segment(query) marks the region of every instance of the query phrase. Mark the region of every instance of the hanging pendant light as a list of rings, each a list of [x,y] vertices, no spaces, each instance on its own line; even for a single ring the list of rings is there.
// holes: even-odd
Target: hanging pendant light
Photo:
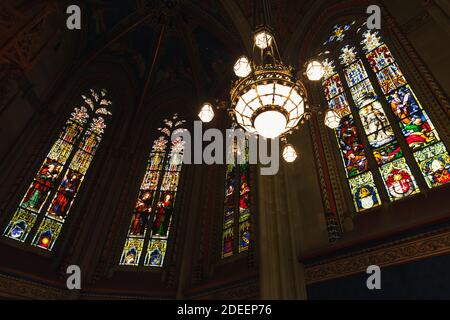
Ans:
[[[306,74],[309,80],[312,81],[317,81],[321,80],[324,75],[324,68],[321,62],[320,62],[316,60],[309,61],[306,67]]]
[[[295,161],[296,160],[298,156],[296,151],[294,147],[290,144],[288,144],[284,147],[283,151],[283,155],[282,153],[284,159],[287,163],[291,163]]]
[[[330,109],[328,109],[325,114],[324,124],[331,129],[335,129],[339,127],[341,120],[341,118],[337,111]]]
[[[214,113],[213,106],[209,103],[204,103],[200,112],[198,115],[202,122],[207,123],[209,123],[214,117]]]
[[[255,33],[254,39],[254,43],[259,49],[264,50],[271,46],[274,38],[272,34],[266,29],[263,29]]]
[[[252,69],[251,64],[249,60],[246,56],[241,56],[236,62],[234,66],[234,71],[237,77],[238,76],[240,78],[244,78],[248,76],[252,71]]]

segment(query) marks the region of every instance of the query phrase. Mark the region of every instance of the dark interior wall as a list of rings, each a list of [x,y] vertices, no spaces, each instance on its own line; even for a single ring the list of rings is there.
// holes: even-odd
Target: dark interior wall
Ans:
[[[448,271],[448,265],[450,265],[450,255],[435,257],[398,266],[383,268],[381,270],[381,290],[369,290],[366,285],[369,275],[364,273],[349,277],[337,279],[307,286],[308,298],[312,300],[337,299],[349,300],[362,299],[450,299],[450,274]]]
[[[420,57],[424,62],[448,96],[450,95],[450,79],[449,75],[450,69],[450,3],[445,0],[424,1],[422,0],[391,0],[387,1],[383,0],[382,2],[394,18],[402,31],[407,37]]]
[[[38,55],[31,69],[27,70],[22,70],[13,66],[12,75],[1,78],[2,92],[0,96],[0,162],[27,127],[34,114],[47,106],[53,102],[48,100],[51,91],[68,69],[77,53],[77,48],[74,41],[79,37],[80,33],[76,31],[70,31],[65,27],[65,23],[61,15],[50,14],[39,35],[41,41]],[[37,9],[32,8],[29,12],[23,12],[26,16],[31,17]]]

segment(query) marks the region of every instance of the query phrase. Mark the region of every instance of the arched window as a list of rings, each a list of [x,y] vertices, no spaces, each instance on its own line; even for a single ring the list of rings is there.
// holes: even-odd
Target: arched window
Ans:
[[[30,233],[35,234],[31,239],[31,245],[51,251],[61,232],[62,227],[67,218],[74,201],[102,139],[106,125],[105,117],[111,115],[109,108],[112,103],[106,96],[106,90],[102,90],[98,93],[91,89],[88,96],[83,95],[83,105],[74,109],[70,118],[66,123],[31,184],[6,228],[3,234],[8,238],[23,242],[28,241]]]
[[[180,138],[170,142],[172,134],[179,130],[185,130],[180,127],[186,122],[178,119],[178,115],[174,115],[171,120],[165,120],[165,127],[160,129],[163,135],[154,142],[148,162],[147,169],[141,185],[138,198],[135,205],[123,250],[118,264],[131,266],[162,267],[166,253],[175,202],[182,164],[184,142]]]
[[[230,152],[233,154],[234,164],[227,164],[226,172],[225,195],[222,235],[222,258],[232,257],[235,253],[239,254],[249,250],[250,240],[250,230],[251,206],[250,202],[251,194],[249,160],[249,141],[246,137],[245,139],[233,139]],[[237,164],[240,152],[243,156],[240,164]],[[235,234],[239,234],[236,239]]]
[[[330,108],[337,111],[341,118],[341,122],[335,132],[356,210],[359,212],[379,206],[382,200],[395,201],[419,193],[422,186],[433,188],[450,182],[450,158],[446,148],[429,118],[388,47],[383,41],[379,31],[367,30],[365,26],[353,31],[355,22],[344,26],[336,25],[331,36],[324,44],[327,50],[323,53],[325,73],[323,84],[326,100]]]

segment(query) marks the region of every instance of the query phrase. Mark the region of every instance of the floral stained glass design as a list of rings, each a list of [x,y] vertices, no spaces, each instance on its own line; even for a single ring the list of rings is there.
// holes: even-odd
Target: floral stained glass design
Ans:
[[[32,240],[32,245],[51,252],[61,232],[64,223],[68,215],[87,172],[102,140],[106,123],[105,118],[111,115],[109,109],[112,103],[106,96],[106,90],[102,90],[98,93],[91,89],[88,96],[83,95],[83,105],[74,109],[69,119],[64,126],[34,179],[21,201],[17,210],[8,224],[4,232],[6,237],[23,242],[27,240],[30,233],[36,223],[40,222],[37,231]]]
[[[119,264],[129,266],[162,267],[164,264],[174,211],[177,192],[183,160],[184,143],[181,138],[169,141],[173,132],[181,130],[185,121],[179,119],[177,114],[170,120],[165,120],[165,126],[159,129],[163,135],[154,141],[143,180],[138,195],[128,229],[127,236],[120,259]]]
[[[334,62],[326,58],[323,62],[324,74],[323,79],[327,79],[334,75],[336,72]]]
[[[342,48],[342,53],[339,58],[340,58],[341,65],[342,64],[346,66],[356,61],[357,59],[357,54],[356,49],[355,47],[351,47],[348,45]]]
[[[351,22],[353,23],[342,25],[335,25],[333,28],[333,32],[324,44],[325,45],[335,42],[342,42],[344,39],[346,35],[346,32],[351,29],[351,28],[355,23],[355,21]]]

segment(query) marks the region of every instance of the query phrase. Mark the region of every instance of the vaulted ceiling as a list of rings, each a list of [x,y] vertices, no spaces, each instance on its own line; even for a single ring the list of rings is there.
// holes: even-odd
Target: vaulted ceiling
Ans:
[[[199,93],[213,90],[218,78],[231,72],[229,67],[232,63],[232,59],[243,50],[238,32],[218,1],[203,0],[183,1],[144,1],[140,0],[132,1],[112,1],[88,0],[86,5],[87,10],[88,30],[84,32],[87,60],[92,53],[99,53],[120,58],[127,62],[134,72],[138,82],[146,82],[149,78],[149,88],[154,91],[166,85],[172,86],[176,83],[191,86]]]
[[[209,96],[216,95],[226,87],[233,76],[231,67],[236,57],[251,50],[251,33],[255,24],[254,13],[256,1],[214,0],[136,0],[132,1],[110,0],[86,0],[88,28],[84,33],[85,57],[89,62],[100,53],[125,59],[134,71],[138,83],[149,81],[149,88],[154,92],[167,85],[172,87],[177,83],[186,86],[191,86],[199,96]],[[278,44],[281,50],[287,46],[294,31],[308,11],[313,0],[292,1],[288,0],[271,1],[272,24],[278,35]]]
[[[17,17],[21,11],[25,17],[32,19],[35,13],[48,4],[49,37],[44,37],[40,44],[44,47],[48,41],[58,36],[61,40],[56,44],[52,54],[56,52],[60,42],[72,41],[71,48],[75,48],[74,53],[64,52],[68,67],[65,78],[57,80],[55,84],[47,83],[49,87],[63,85],[76,72],[101,58],[111,59],[126,66],[131,72],[139,97],[135,98],[143,104],[144,96],[163,96],[160,91],[180,92],[179,88],[183,88],[185,92],[191,92],[197,99],[226,98],[230,82],[234,77],[232,73],[233,62],[240,54],[251,54],[252,48],[251,38],[255,23],[255,8],[261,0],[88,0],[81,2],[82,16],[82,30],[78,32],[68,32],[64,22],[66,18],[65,9],[73,1],[63,0],[54,2],[46,0],[37,0],[32,3],[22,0],[10,0],[7,5],[17,9]],[[366,0],[270,0],[271,24],[275,30],[280,51],[288,63],[298,66],[300,46],[304,50],[310,41],[303,41],[306,35],[317,34],[317,26],[313,27],[328,8],[334,6],[353,5]],[[52,58],[40,57],[40,63],[51,61]],[[40,53],[42,48],[37,44],[35,52]],[[39,60],[30,58],[30,63]],[[58,88],[54,88],[50,91],[58,92]],[[50,77],[44,77],[51,83]],[[43,86],[42,81],[37,86]]]

